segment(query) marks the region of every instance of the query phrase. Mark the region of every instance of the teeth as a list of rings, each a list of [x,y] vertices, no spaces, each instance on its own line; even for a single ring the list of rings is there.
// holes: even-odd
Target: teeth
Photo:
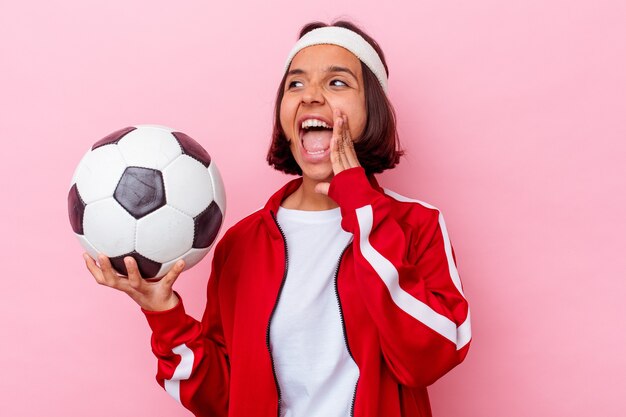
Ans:
[[[314,151],[310,151],[306,150],[307,153],[311,155],[317,155],[322,154],[326,151],[324,150]]]
[[[328,129],[331,129],[331,127],[323,121],[315,119],[307,119],[302,122],[301,127],[303,129],[307,129],[313,127],[320,127]]]

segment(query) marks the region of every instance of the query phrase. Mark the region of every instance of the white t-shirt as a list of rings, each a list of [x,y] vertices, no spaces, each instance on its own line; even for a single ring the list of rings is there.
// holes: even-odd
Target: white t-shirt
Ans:
[[[271,323],[270,334],[271,349],[281,394],[281,417],[349,417],[359,373],[358,368],[348,353],[344,336],[335,284],[335,276],[341,254],[352,238],[352,234],[345,232],[341,227],[340,208],[323,211],[304,211],[280,208],[277,214],[277,220],[286,238],[288,251],[288,265],[287,276]]]

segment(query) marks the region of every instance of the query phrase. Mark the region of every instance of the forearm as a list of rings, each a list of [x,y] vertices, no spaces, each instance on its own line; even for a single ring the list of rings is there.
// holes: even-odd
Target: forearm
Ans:
[[[461,286],[444,222],[438,211],[433,208],[421,207],[405,214],[401,221],[393,214],[390,199],[372,188],[362,172],[350,170],[336,177],[331,185],[331,195],[341,206],[344,229],[354,234],[354,266],[363,299],[379,331],[384,357],[399,381],[406,385],[428,385],[465,358],[471,336],[469,326],[469,310]]]
[[[224,346],[205,333],[203,324],[189,316],[185,312],[181,299],[175,307],[169,310],[158,312],[143,310],[153,331],[152,340],[152,349],[158,360],[157,382],[174,398],[197,416],[212,415],[225,415],[228,401],[229,370],[228,359]]]

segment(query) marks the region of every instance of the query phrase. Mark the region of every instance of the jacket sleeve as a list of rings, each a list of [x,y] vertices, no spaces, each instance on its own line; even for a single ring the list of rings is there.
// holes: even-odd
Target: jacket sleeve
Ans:
[[[378,329],[383,356],[392,373],[401,384],[411,387],[428,386],[463,360],[467,353],[471,338],[469,307],[464,296],[444,221],[440,212],[432,206],[412,200],[404,199],[408,204],[416,204],[407,216],[393,216],[391,198],[372,188],[362,167],[344,170],[332,179],[329,194],[341,207],[343,229],[354,235],[354,267],[361,295]]]
[[[185,313],[182,298],[176,307],[162,312],[143,311],[153,332],[151,342],[153,352],[158,359],[157,382],[175,399],[196,416],[226,416],[228,407],[229,379],[229,364],[220,319],[217,292],[217,284],[219,272],[216,249],[211,276],[209,277],[207,306],[202,322],[199,322]]]

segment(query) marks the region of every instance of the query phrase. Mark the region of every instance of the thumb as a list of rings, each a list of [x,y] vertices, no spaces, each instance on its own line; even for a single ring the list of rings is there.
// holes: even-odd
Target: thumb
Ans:
[[[315,192],[326,195],[328,195],[330,184],[331,183],[325,182],[319,182],[315,187]]]
[[[165,276],[162,280],[164,285],[171,288],[178,277],[185,267],[185,262],[181,259],[176,262],[175,264]]]

